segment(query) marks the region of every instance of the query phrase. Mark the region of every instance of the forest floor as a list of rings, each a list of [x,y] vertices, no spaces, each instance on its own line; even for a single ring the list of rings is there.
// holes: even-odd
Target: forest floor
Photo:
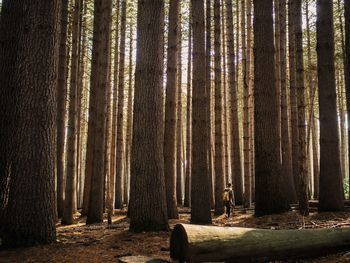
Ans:
[[[74,225],[68,226],[57,225],[57,230],[58,242],[54,244],[27,248],[21,248],[10,250],[0,251],[0,263],[31,262],[63,262],[90,263],[101,262],[105,263],[110,262],[118,262],[118,257],[142,255],[165,260],[170,262],[169,249],[169,244],[170,232],[150,233],[132,233],[127,230],[129,226],[125,211],[118,211],[113,217],[113,224],[108,226],[105,220],[104,224],[88,225],[85,224],[85,218],[81,218],[78,213]],[[232,218],[225,218],[225,216],[213,217],[213,224],[220,226],[229,226],[250,227],[268,229],[287,229],[320,228],[350,227],[350,212],[334,213],[311,213],[309,217],[304,217],[296,212],[290,212],[283,214],[254,218],[252,210],[247,211],[237,210]],[[342,262],[350,262],[350,248],[349,251],[319,258],[307,259],[295,261],[282,261],[285,262],[313,262],[317,263]],[[176,223],[188,223],[190,218],[190,214],[188,209],[180,209],[180,220],[170,220],[170,225],[172,229]]]

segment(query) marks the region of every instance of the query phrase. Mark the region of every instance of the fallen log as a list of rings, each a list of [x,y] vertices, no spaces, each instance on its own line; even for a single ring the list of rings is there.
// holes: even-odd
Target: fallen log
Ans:
[[[350,228],[323,229],[305,230],[272,230],[245,228],[207,226],[183,224],[177,224],[171,234],[170,243],[170,254],[172,259],[182,262],[263,262],[271,260],[277,260],[290,259],[319,256],[350,249]]]
[[[317,209],[319,201],[317,200],[309,200],[309,207],[316,207]],[[350,206],[350,200],[344,200],[344,206]]]

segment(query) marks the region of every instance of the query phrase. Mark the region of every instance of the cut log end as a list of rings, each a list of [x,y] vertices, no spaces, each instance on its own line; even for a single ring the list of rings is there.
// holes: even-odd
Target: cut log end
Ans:
[[[170,262],[159,259],[156,259],[144,256],[125,256],[127,257],[122,257],[118,259],[118,262],[121,263],[168,263]]]
[[[185,261],[187,257],[188,247],[188,237],[185,229],[182,224],[177,224],[179,225],[176,225],[171,235],[170,242],[170,255],[173,260],[177,260],[181,262]]]

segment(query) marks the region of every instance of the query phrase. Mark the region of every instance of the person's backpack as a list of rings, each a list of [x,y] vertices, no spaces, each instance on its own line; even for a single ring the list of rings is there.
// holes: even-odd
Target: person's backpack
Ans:
[[[229,195],[229,191],[224,191],[223,196],[223,201],[229,201],[230,200]]]

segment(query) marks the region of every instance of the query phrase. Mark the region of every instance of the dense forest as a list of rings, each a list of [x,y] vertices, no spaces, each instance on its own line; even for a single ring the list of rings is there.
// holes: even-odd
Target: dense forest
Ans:
[[[170,257],[181,262],[216,262],[285,260],[339,253],[314,262],[341,262],[350,258],[350,245],[349,155],[350,149],[350,0],[54,0],[50,1],[0,0],[0,262],[117,262],[154,262],[134,257],[140,255],[160,258],[161,262],[170,262]],[[224,194],[227,190],[231,193],[228,200]]]

